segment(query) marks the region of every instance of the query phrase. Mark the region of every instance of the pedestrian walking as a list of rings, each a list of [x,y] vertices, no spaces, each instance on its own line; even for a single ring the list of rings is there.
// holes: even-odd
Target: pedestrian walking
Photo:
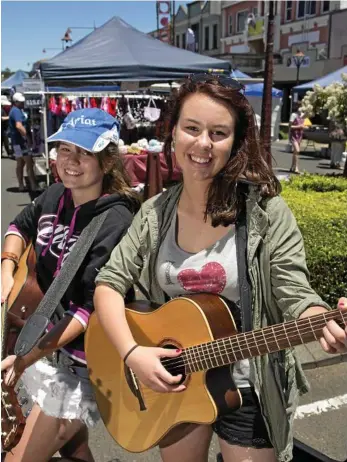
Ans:
[[[27,132],[27,121],[28,117],[24,110],[25,96],[21,93],[17,92],[12,96],[13,106],[9,114],[9,126],[12,145],[13,150],[16,161],[16,174],[20,193],[25,191],[24,178],[24,167],[26,167],[30,188],[33,191],[38,191],[39,187],[36,180],[34,170],[34,165],[32,155],[29,144],[29,138]]]
[[[5,148],[6,153],[8,157],[12,157],[12,151],[9,144],[8,132],[9,122],[9,110],[11,106],[11,103],[5,95],[2,95],[1,100],[1,156],[3,153],[3,148]]]

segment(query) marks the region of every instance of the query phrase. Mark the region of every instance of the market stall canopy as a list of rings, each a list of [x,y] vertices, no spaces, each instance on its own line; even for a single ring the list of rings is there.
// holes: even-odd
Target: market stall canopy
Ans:
[[[29,74],[21,70],[18,70],[11,76],[7,79],[2,82],[1,83],[1,88],[4,89],[8,88],[9,89],[18,86],[22,84],[23,80],[29,78]]]
[[[77,43],[51,59],[41,63],[40,67],[42,76],[45,82],[69,82],[73,81],[84,82],[114,82],[128,80],[164,80],[184,78],[187,74],[205,71],[212,69],[230,70],[230,63],[225,61],[198,54],[169,45],[151,36],[141,32],[128,24],[119,17],[114,17],[106,23],[92,32]]]
[[[264,84],[261,78],[262,82],[259,82],[259,79],[252,79],[252,77],[244,73],[237,69],[236,69],[231,72],[231,77],[236,79],[245,84],[245,96],[262,96],[264,92]],[[272,90],[272,97],[282,97],[283,93],[282,91],[273,87]]]
[[[325,87],[335,82],[342,82],[342,75],[343,73],[347,73],[347,66],[344,66],[344,67],[325,76],[307,83],[302,84],[294,87],[293,90],[294,92],[305,91],[312,89],[313,89],[314,85],[319,85],[324,88]]]
[[[117,85],[108,85],[104,86],[98,85],[92,85],[90,86],[73,87],[51,86],[46,86],[46,92],[49,93],[75,93],[73,92],[83,93],[92,92],[90,93],[104,92],[108,92],[119,91],[121,87]]]
[[[262,83],[256,83],[254,84],[250,84],[245,86],[245,95],[248,96],[263,96],[264,92],[264,84]],[[280,98],[283,96],[283,92],[280,90],[276,88],[272,87],[272,97]]]

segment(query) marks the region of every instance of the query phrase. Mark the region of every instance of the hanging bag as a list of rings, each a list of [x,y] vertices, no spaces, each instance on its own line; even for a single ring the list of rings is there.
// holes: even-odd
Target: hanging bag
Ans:
[[[160,117],[161,111],[158,107],[157,109],[154,99],[151,97],[149,100],[148,106],[144,108],[144,116],[148,121],[153,122],[157,121]],[[151,106],[151,103],[153,103],[153,106]]]
[[[123,118],[123,120],[127,129],[130,130],[134,129],[136,126],[136,121],[131,112],[131,110],[129,104],[129,102],[127,106],[127,111]]]

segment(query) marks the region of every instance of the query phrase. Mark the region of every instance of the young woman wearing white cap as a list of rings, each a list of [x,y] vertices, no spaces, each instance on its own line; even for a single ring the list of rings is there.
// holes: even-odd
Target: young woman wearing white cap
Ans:
[[[125,233],[138,206],[137,200],[131,188],[118,151],[118,122],[106,112],[96,109],[85,109],[69,114],[58,132],[48,139],[56,142],[57,156],[57,170],[62,182],[53,185],[17,216],[10,225],[6,234],[2,259],[2,302],[7,298],[13,285],[13,272],[22,253],[29,241],[35,241],[37,279],[42,291],[46,291],[61,268],[82,231],[96,215],[109,210],[107,217],[93,244],[61,302],[65,312],[55,314],[49,331],[29,354],[22,357],[8,356],[2,363],[2,370],[6,370],[5,383],[13,387],[20,377],[24,386],[35,403],[30,414],[22,437],[18,445],[5,458],[6,462],[47,462],[67,442],[86,427],[96,425],[99,415],[88,376],[84,351],[84,334],[93,305],[94,280],[99,268],[105,264],[111,251]],[[82,460],[88,462],[95,461],[89,449]],[[54,352],[53,362],[46,357]]]
[[[20,192],[25,191],[24,180],[23,182],[24,170],[24,166],[26,166],[27,173],[31,190],[35,191],[39,190],[36,180],[33,168],[33,161],[28,144],[26,123],[27,125],[27,116],[24,111],[25,96],[21,93],[17,92],[12,96],[13,106],[9,114],[9,125],[10,133],[14,155],[17,163],[16,168],[16,173]]]

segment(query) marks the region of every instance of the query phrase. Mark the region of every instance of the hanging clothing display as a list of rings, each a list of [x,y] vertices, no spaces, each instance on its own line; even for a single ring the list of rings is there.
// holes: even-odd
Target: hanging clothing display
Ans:
[[[48,108],[48,136],[58,129],[66,115],[72,111],[84,108],[99,108],[107,112],[118,120],[121,126],[121,136],[124,140],[126,144],[130,144],[141,138],[146,138],[150,139],[158,136],[158,134],[163,135],[163,129],[158,131],[157,124],[163,126],[162,122],[166,107],[166,98],[157,95],[136,93],[134,94],[125,94],[120,92],[115,94],[95,96],[95,94],[79,95],[51,95],[49,99]],[[155,120],[150,121],[148,115],[150,105],[156,108],[156,115]],[[125,124],[126,120],[131,117],[132,123]]]

